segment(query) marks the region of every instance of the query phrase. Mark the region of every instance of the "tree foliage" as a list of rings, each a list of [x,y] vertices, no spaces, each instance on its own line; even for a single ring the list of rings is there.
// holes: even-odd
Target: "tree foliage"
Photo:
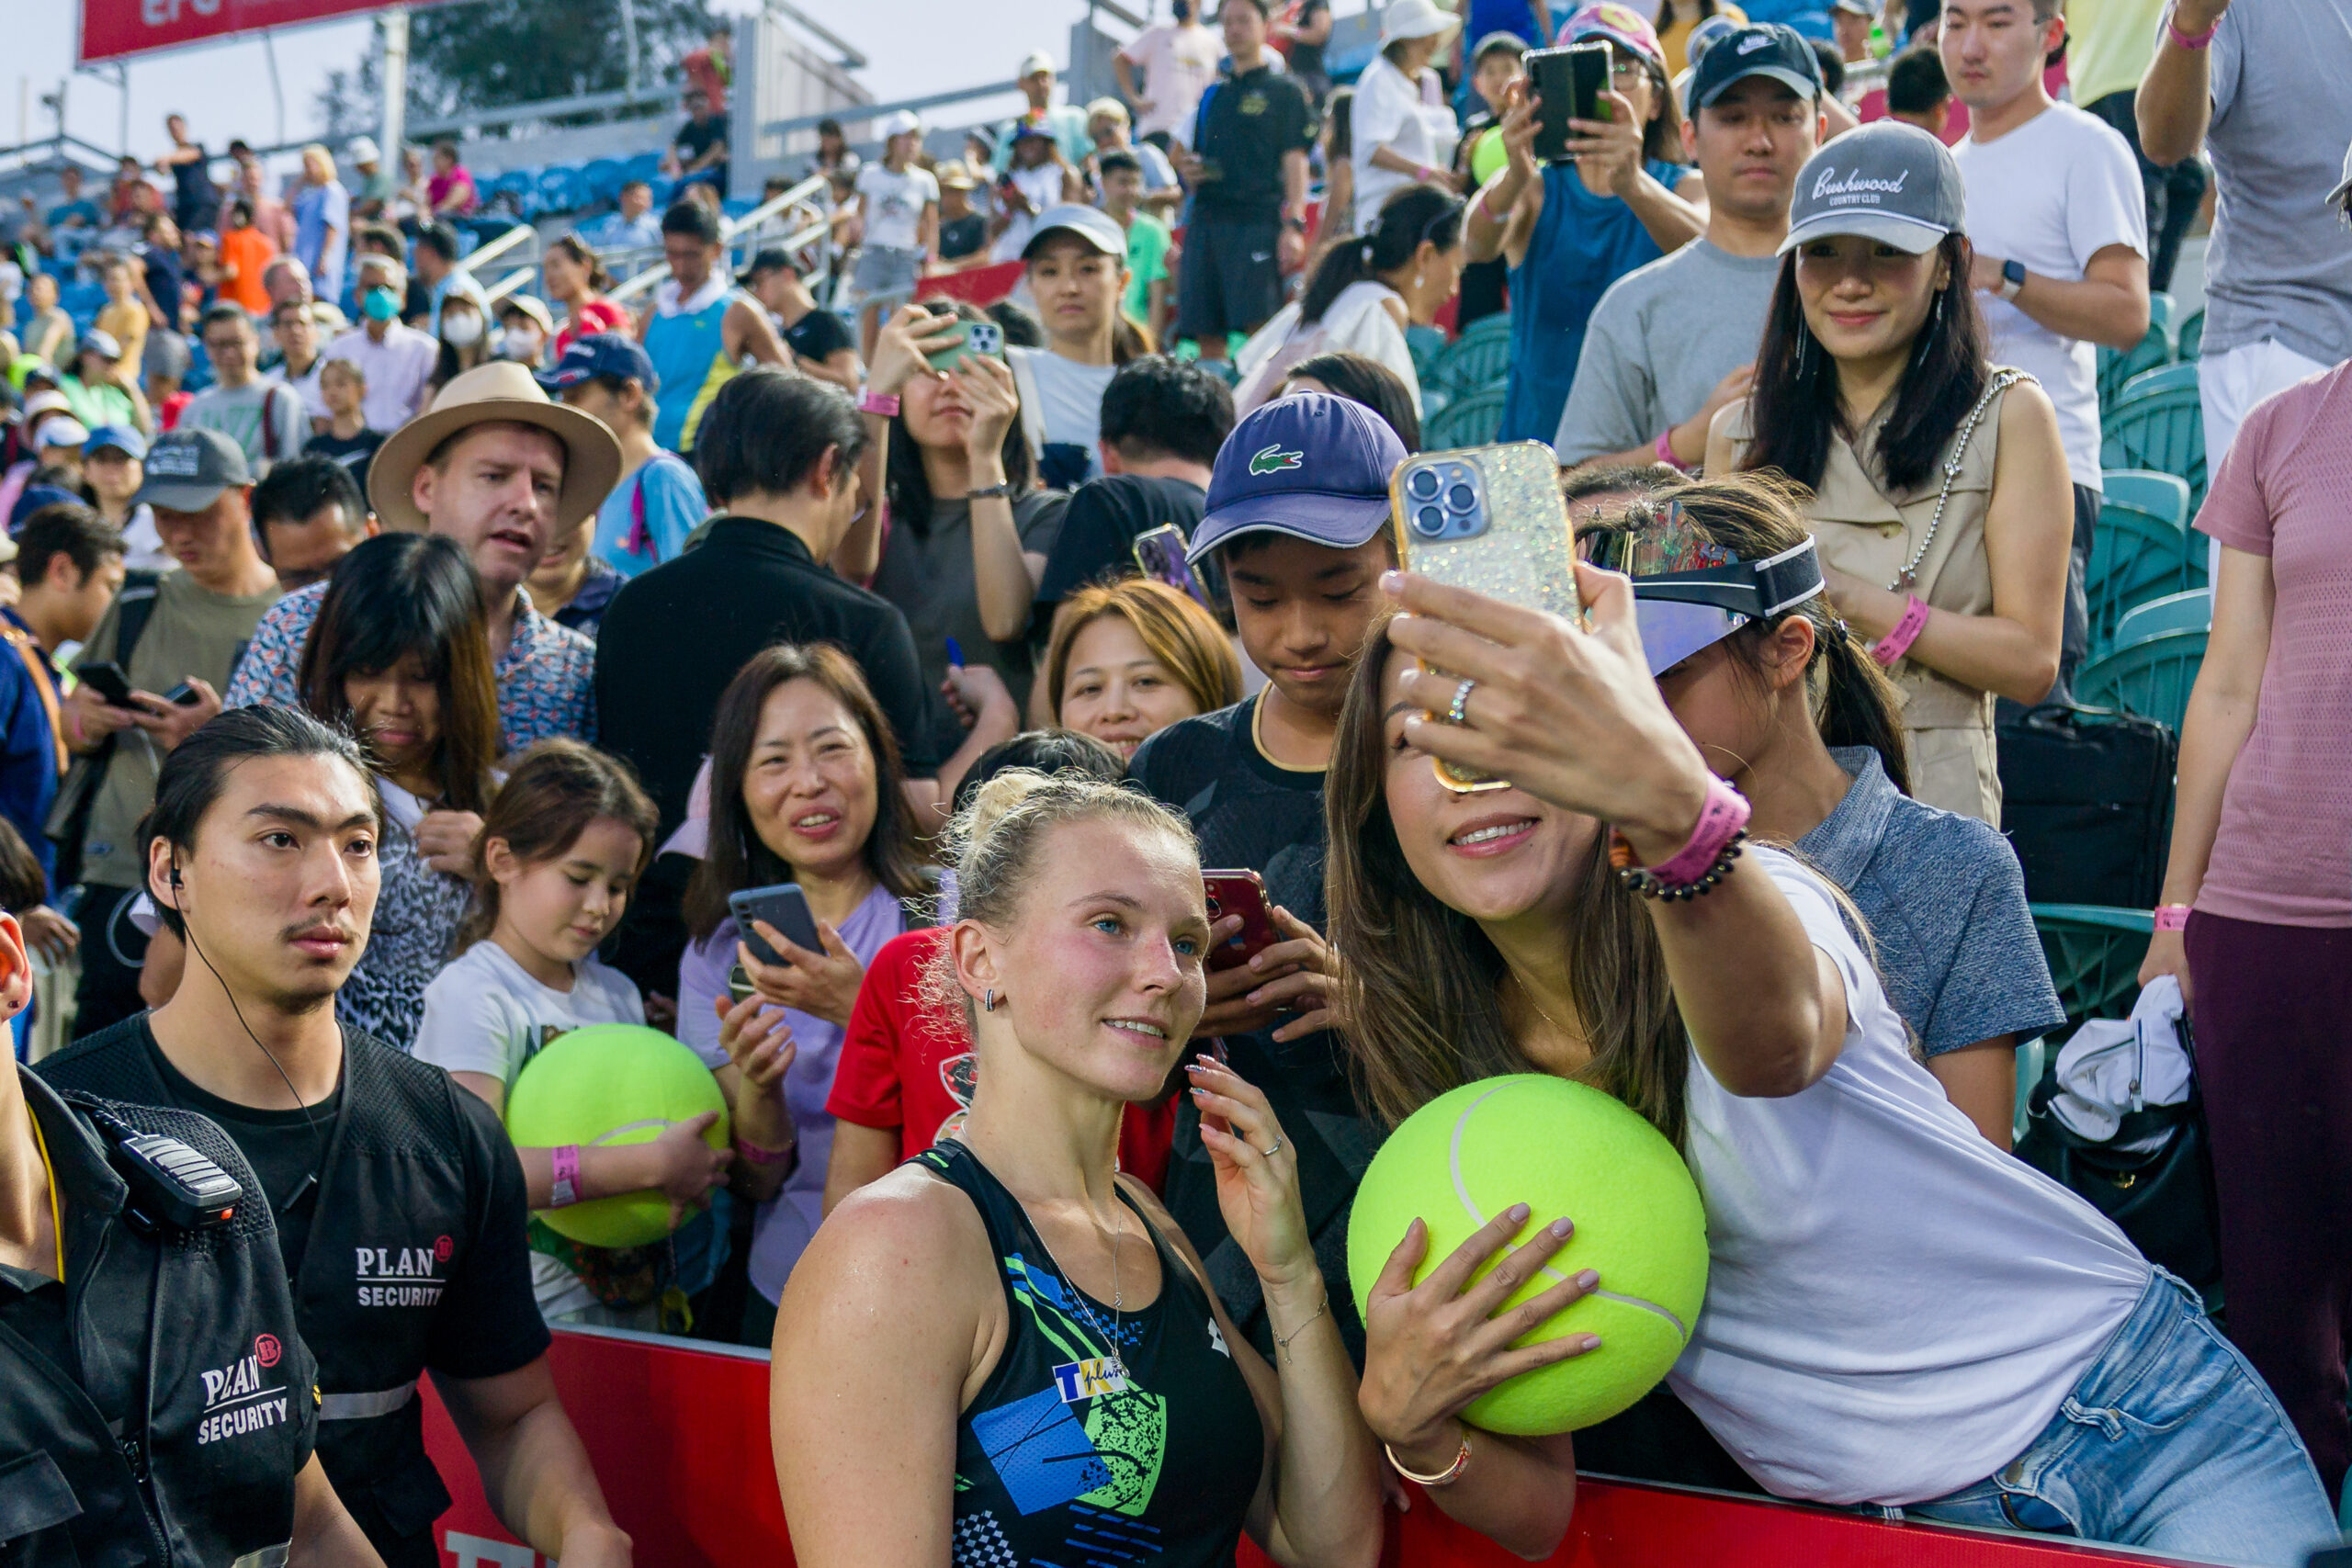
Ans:
[[[443,118],[470,111],[622,89],[629,84],[621,0],[455,0],[451,4],[420,6],[412,11],[407,111],[411,120]],[[633,0],[639,51],[639,85],[653,85],[673,75],[675,61],[705,41],[714,18],[701,0]],[[332,72],[317,103],[324,129],[332,137],[372,128],[380,116],[381,22],[368,54],[351,69]]]

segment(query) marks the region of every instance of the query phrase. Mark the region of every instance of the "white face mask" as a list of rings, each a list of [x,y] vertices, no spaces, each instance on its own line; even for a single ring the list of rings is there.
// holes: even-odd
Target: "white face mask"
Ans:
[[[508,360],[529,364],[536,363],[540,357],[543,344],[537,332],[515,328],[506,328],[502,334],[499,346],[500,355]]]
[[[484,329],[481,316],[469,312],[447,313],[441,324],[441,336],[447,344],[459,348],[470,347],[481,340]]]

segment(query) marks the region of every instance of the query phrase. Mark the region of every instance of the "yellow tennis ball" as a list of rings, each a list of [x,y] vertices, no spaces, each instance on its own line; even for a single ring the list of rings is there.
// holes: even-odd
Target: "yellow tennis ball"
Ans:
[[[508,1097],[505,1123],[516,1147],[605,1147],[650,1143],[676,1123],[714,1110],[720,1114],[704,1136],[717,1151],[729,1148],[730,1132],[723,1094],[712,1074],[688,1047],[645,1025],[599,1024],[568,1032],[538,1052],[524,1067]],[[620,1194],[540,1212],[548,1226],[570,1239],[606,1248],[644,1246],[670,1235],[670,1201],[659,1190]]]
[[[1481,186],[1508,163],[1508,152],[1503,142],[1499,126],[1487,128],[1476,134],[1468,165],[1474,180]]]
[[[1598,1290],[1546,1320],[1517,1343],[1526,1345],[1568,1334],[1599,1335],[1600,1348],[1507,1381],[1471,1404],[1464,1418],[1487,1431],[1542,1436],[1588,1427],[1627,1409],[1661,1380],[1685,1348],[1705,1295],[1708,1257],[1702,1201],[1685,1164],[1671,1144],[1631,1109],[1599,1089],[1547,1075],[1525,1073],[1480,1080],[1437,1098],[1400,1124],[1377,1152],[1358,1190],[1348,1227],[1348,1263],[1360,1313],[1367,1307],[1371,1289],[1416,1216],[1430,1227],[1429,1251],[1416,1276],[1423,1279],[1483,1224],[1521,1201],[1532,1210],[1519,1242],[1565,1215],[1577,1228],[1567,1243],[1510,1299],[1514,1305],[1589,1269],[1600,1275]]]

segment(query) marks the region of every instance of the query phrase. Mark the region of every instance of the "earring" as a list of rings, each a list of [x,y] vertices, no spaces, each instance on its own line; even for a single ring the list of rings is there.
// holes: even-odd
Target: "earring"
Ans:
[[[984,991],[983,1007],[985,1011],[993,1012],[997,1005],[996,995],[992,988],[989,988]]]
[[[1422,274],[1417,272],[1412,281],[1412,287],[1417,290],[1424,287],[1424,277]]]

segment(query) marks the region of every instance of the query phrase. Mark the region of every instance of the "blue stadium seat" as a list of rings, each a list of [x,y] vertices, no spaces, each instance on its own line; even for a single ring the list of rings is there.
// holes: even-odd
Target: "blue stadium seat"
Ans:
[[[659,181],[662,153],[659,151],[646,151],[634,154],[622,164],[623,181]]]
[[[2194,390],[2199,387],[2199,367],[2195,362],[2168,365],[2132,376],[2122,384],[2113,407],[2117,412],[2131,402],[2163,391],[2183,388]]]
[[[537,191],[540,213],[549,215],[575,212],[586,207],[589,201],[586,180],[582,170],[575,165],[549,165],[543,172],[537,184]]]
[[[605,157],[591,161],[584,168],[583,173],[590,200],[599,203],[615,202],[626,177],[622,162],[616,158]]]

